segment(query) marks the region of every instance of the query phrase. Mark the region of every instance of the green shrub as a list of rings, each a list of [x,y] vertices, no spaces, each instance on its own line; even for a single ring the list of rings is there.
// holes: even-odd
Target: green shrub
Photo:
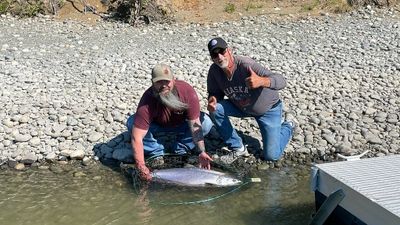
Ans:
[[[11,3],[10,4],[10,0],[0,0],[0,14],[3,14],[7,12],[9,8]]]
[[[24,7],[23,7],[22,11],[22,15],[21,16],[27,17],[31,17],[35,16],[40,13],[45,11],[45,7],[43,2],[42,1],[38,1],[32,4],[29,4]]]
[[[46,7],[43,0],[26,0],[22,1],[8,0],[0,0],[0,14],[9,13],[16,16],[25,17],[32,17],[38,14],[39,13],[45,13],[46,11]]]
[[[224,11],[228,13],[233,13],[235,10],[235,5],[232,3],[227,3],[227,5],[225,7]]]

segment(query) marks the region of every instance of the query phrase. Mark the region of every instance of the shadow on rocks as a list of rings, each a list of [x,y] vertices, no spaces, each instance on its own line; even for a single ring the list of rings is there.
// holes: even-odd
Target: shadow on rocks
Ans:
[[[121,163],[129,164],[133,164],[133,155],[130,143],[130,134],[126,131],[116,136],[107,142],[99,143],[96,144],[93,149],[95,157],[97,157],[102,164],[114,170],[119,171]]]
[[[130,134],[126,131],[118,135],[113,138],[107,142],[102,143],[98,143],[93,147],[94,154],[99,160],[102,164],[111,168],[114,170],[121,170],[121,168],[129,167],[132,168],[134,167],[133,153],[132,151]],[[163,144],[166,150],[165,152],[163,165],[156,165],[153,163],[153,159],[146,159],[146,163],[149,168],[154,169],[158,169],[176,167],[182,167],[186,164],[197,164],[198,162],[197,156],[191,155],[190,153],[186,155],[179,155],[173,154],[171,150],[173,142],[176,138],[175,135],[161,133],[153,136]]]

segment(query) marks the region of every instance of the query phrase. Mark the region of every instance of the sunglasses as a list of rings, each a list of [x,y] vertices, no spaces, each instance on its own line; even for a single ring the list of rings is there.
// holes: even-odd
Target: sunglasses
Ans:
[[[224,49],[220,48],[210,53],[210,54],[212,58],[216,58],[220,55],[218,54],[224,55],[227,51],[227,49]]]

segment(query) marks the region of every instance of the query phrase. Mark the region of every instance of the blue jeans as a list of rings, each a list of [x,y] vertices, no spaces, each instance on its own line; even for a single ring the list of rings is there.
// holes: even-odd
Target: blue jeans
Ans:
[[[282,113],[282,101],[279,102],[272,108],[260,116],[254,116],[243,112],[228,100],[223,100],[218,103],[215,111],[210,114],[220,135],[229,148],[234,150],[243,147],[243,141],[238,135],[235,129],[234,130],[228,116],[231,116],[240,118],[249,117],[254,117],[258,124],[262,138],[264,160],[273,161],[280,159],[286,146],[291,138],[293,132],[291,126],[285,122],[281,123]]]
[[[164,145],[158,140],[154,138],[153,134],[162,133],[172,133],[176,134],[177,139],[173,145],[173,149],[175,154],[184,154],[192,150],[196,147],[193,141],[191,132],[187,122],[182,123],[176,127],[169,128],[163,127],[153,122],[151,123],[148,131],[143,140],[144,150],[144,155],[147,157],[159,156],[164,155]],[[202,130],[203,136],[207,135],[212,128],[213,124],[209,116],[201,111],[200,119],[202,126]],[[136,115],[132,115],[127,119],[126,125],[131,135],[134,123],[134,116]]]

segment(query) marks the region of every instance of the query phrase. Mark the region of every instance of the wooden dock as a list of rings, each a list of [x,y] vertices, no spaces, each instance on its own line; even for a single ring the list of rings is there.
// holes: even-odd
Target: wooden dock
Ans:
[[[363,159],[352,161],[345,161],[321,164],[314,165],[312,172],[312,188],[315,194],[317,208],[321,205],[326,198],[334,192],[339,190],[343,190],[345,196],[330,217],[331,224],[348,224],[389,225],[400,225],[400,155],[389,156],[374,158]]]

